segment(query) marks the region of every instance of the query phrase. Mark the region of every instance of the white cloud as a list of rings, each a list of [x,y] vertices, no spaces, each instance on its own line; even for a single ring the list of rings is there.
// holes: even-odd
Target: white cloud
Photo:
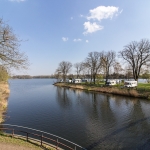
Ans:
[[[62,39],[64,42],[68,41],[68,37],[62,37]]]
[[[87,41],[86,39],[86,43],[89,43],[88,39]]]
[[[119,11],[119,7],[111,6],[99,6],[93,9],[89,10],[89,16],[86,17],[87,20],[89,20],[82,25],[84,25],[84,29],[87,30],[82,34],[86,34],[95,32],[103,29],[104,27],[99,24],[103,19],[111,19],[115,16],[117,16],[122,13],[123,10]],[[92,24],[91,20],[95,20],[94,21]]]
[[[69,18],[72,20],[73,20],[73,17]]]
[[[103,19],[110,19],[108,18],[112,19],[114,15],[115,16],[117,13],[118,15],[119,8],[118,7],[110,6],[104,7],[106,6],[100,6],[91,10],[90,11],[90,16],[87,17],[88,20],[92,20],[90,19],[95,20],[101,21]]]
[[[27,0],[10,0],[8,1],[17,2],[23,2]]]
[[[84,25],[84,29],[87,31],[82,34],[85,34],[92,33],[98,31],[98,30],[102,30],[103,28],[103,26],[98,25],[96,22],[92,23],[88,21],[89,22],[86,22],[82,25]]]
[[[80,17],[83,17],[82,13],[81,15],[80,13]]]
[[[81,39],[75,39],[72,41],[77,42],[81,42],[83,40]]]

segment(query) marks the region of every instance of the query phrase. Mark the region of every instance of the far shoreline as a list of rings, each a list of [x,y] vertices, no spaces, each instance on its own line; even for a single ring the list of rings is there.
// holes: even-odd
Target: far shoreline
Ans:
[[[130,97],[140,98],[148,100],[150,100],[150,90],[149,92],[145,91],[143,91],[141,92],[135,89],[131,88],[122,88],[111,86],[110,88],[109,86],[99,87],[93,85],[91,86],[84,84],[76,84],[70,83],[59,82],[52,84],[55,86],[61,87],[65,87],[70,88],[84,90],[89,91],[93,92],[91,91],[106,93],[110,94],[119,95]]]

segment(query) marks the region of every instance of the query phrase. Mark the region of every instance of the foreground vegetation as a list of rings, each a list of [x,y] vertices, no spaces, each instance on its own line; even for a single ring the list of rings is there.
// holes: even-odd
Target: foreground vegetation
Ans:
[[[3,113],[6,111],[8,102],[7,101],[10,91],[9,88],[8,83],[3,81],[3,83],[1,80],[0,85],[0,123],[3,122],[3,121],[4,118]]]
[[[42,148],[40,145],[40,143],[31,141],[30,139],[28,143],[25,139],[19,138],[13,138],[15,137],[11,138],[13,137],[7,135],[3,133],[0,133],[0,143],[13,145],[18,147],[22,146],[25,147],[32,149],[43,150],[41,149],[50,150],[55,150],[53,148],[45,146],[45,144]]]

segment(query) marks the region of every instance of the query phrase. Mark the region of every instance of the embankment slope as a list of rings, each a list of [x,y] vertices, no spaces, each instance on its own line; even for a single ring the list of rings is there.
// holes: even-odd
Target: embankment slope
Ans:
[[[8,83],[6,82],[0,82],[0,123],[4,121],[3,118],[3,113],[6,111],[8,103],[8,97],[10,92]]]
[[[54,84],[55,86],[66,87],[71,88],[84,90],[91,91],[101,92],[106,93],[120,95],[128,96],[133,97],[148,99],[150,99],[150,92],[141,92],[135,89],[130,88],[126,88],[112,87],[100,87],[85,85],[74,84],[66,83],[56,83]]]

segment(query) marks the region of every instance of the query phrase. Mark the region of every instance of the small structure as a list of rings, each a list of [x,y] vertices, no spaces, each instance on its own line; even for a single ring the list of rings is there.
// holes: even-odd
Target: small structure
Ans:
[[[125,81],[124,83],[124,87],[136,87],[137,85],[137,81]]]
[[[73,83],[82,83],[82,79],[73,79]]]
[[[116,85],[116,80],[110,80],[108,81],[107,81],[106,85],[110,86],[115,85]]]

